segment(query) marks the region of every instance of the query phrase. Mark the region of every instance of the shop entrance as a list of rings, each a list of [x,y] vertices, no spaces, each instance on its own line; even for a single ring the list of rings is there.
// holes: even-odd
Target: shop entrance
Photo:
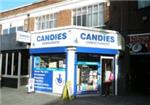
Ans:
[[[102,56],[94,54],[85,54],[87,55],[82,54],[78,54],[77,67],[77,94],[93,94],[108,95],[115,95],[115,74],[114,65],[115,67],[114,61],[114,57],[106,56]]]
[[[115,75],[114,77],[115,72],[114,67],[114,57],[101,56],[100,60],[102,65],[101,67],[102,73],[102,95],[114,95],[115,93],[115,84],[114,81],[115,83],[114,79]]]
[[[100,63],[98,62],[78,62],[77,79],[78,77],[77,84],[78,84],[77,89],[78,94],[87,94],[96,93],[100,93],[100,75],[99,77],[100,71]]]

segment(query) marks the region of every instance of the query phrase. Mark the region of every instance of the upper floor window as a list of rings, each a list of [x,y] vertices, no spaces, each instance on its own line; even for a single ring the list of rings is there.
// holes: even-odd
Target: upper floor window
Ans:
[[[23,26],[18,26],[17,29],[17,31],[23,31]]]
[[[148,0],[138,0],[138,8],[141,9],[139,8],[144,8],[150,6],[150,1]]]
[[[79,26],[94,27],[99,27],[104,25],[103,10],[103,4],[95,4],[97,5],[92,5],[80,8],[77,8],[73,10],[73,25]]]
[[[9,31],[9,33],[15,33],[16,31],[16,27],[11,27]]]
[[[9,30],[7,29],[3,29],[3,34],[8,34],[9,32]]]
[[[3,34],[12,34],[16,32],[17,31],[24,31],[23,28],[23,26],[19,26],[17,27],[12,27],[4,29],[3,30]]]
[[[56,13],[52,14],[50,14],[37,17],[36,18],[36,30],[39,30],[52,28],[56,27]]]

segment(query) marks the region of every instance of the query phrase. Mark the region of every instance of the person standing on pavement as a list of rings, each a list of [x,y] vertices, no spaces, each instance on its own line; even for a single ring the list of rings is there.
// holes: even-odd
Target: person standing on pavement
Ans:
[[[111,87],[113,79],[114,79],[114,76],[112,71],[110,65],[107,65],[106,70],[105,68],[104,81],[104,94],[105,96],[110,95],[111,91],[110,87]]]

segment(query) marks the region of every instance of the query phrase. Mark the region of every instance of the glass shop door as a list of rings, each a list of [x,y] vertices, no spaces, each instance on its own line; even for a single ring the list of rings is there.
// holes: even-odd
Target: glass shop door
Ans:
[[[102,84],[101,82],[102,86],[101,90],[102,88],[102,93],[100,94],[105,95],[114,95],[115,91],[115,80],[114,82],[115,78],[115,71],[114,67],[115,65],[114,61],[114,57],[102,56],[100,57],[100,61],[102,65],[101,64],[102,76]],[[112,72],[113,76],[113,80],[110,79],[111,76],[109,76]]]

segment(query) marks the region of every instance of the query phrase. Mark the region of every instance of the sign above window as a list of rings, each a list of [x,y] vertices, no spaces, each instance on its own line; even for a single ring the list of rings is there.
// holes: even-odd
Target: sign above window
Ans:
[[[21,31],[17,31],[16,34],[16,41],[20,42],[29,43],[30,43],[30,33],[25,32]]]
[[[54,31],[39,33],[33,33],[31,37],[31,48],[37,48],[54,47],[71,46],[89,47],[98,48],[116,49],[120,49],[119,45],[118,44],[118,34],[114,32],[116,31],[109,32],[104,30],[105,31],[100,31],[97,29],[93,30],[89,28],[77,27],[70,27],[72,28],[67,28],[59,29]]]
[[[146,34],[140,35],[141,34],[137,35],[139,34],[136,35],[132,34],[134,35],[129,35],[128,37],[128,41],[129,43],[128,44],[130,51],[131,54],[136,53],[144,54],[145,53],[149,53],[150,51],[150,34]]]

